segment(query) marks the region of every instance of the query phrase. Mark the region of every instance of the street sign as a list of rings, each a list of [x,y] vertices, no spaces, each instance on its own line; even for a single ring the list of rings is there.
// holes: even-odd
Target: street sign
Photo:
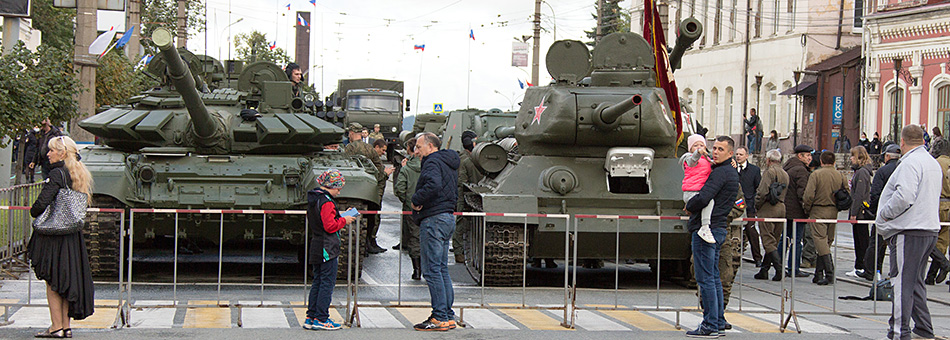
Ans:
[[[833,118],[832,125],[841,125],[843,116],[843,96],[833,96],[832,110]]]
[[[516,67],[528,67],[528,56],[529,44],[522,42],[516,41],[512,43],[512,62],[511,66]]]
[[[433,113],[438,114],[442,114],[443,112],[443,104],[441,103],[434,103]]]
[[[29,17],[31,5],[29,0],[4,0],[0,2],[0,16],[9,17]]]

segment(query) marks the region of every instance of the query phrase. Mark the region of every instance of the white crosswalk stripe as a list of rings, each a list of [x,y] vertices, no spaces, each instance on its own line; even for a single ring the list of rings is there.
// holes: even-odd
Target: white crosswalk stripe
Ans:
[[[626,331],[631,329],[615,322],[601,316],[591,311],[583,310],[579,310],[575,320],[575,324],[586,330],[595,331]]]
[[[404,325],[390,313],[387,309],[379,307],[362,307],[358,309],[359,311],[360,321],[361,327],[368,328],[404,328],[407,326]]]
[[[467,325],[477,329],[502,329],[515,330],[519,329],[518,327],[493,312],[494,311],[483,309],[470,309],[464,311],[464,320]]]
[[[286,328],[290,326],[283,308],[252,308],[242,308],[241,314],[242,328]],[[238,301],[241,305],[278,305],[281,301],[265,301],[262,303],[259,301]]]

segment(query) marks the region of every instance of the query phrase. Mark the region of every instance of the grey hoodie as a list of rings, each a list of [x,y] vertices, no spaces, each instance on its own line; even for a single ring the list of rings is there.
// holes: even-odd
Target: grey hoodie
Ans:
[[[926,150],[923,146],[918,146],[903,155],[895,170],[888,180],[881,194],[875,222],[879,235],[886,239],[902,232],[913,231],[936,235],[940,229],[938,213],[943,174],[938,163]]]

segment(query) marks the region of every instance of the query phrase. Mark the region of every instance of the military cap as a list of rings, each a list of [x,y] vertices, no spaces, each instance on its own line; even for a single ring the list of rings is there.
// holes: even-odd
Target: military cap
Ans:
[[[794,153],[802,153],[806,152],[809,153],[814,151],[815,150],[811,147],[807,145],[802,144],[797,146],[794,149]]]
[[[359,123],[353,122],[354,123],[350,123],[348,127],[348,131],[353,132],[363,132],[361,131],[365,128]]]
[[[901,153],[900,147],[896,144],[891,144],[886,147],[885,148],[884,153],[888,153],[899,154]]]

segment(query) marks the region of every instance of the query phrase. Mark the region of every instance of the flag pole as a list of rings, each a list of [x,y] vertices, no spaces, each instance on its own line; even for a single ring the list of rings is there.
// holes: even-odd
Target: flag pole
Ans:
[[[417,85],[416,108],[416,114],[420,114],[419,108],[422,107],[419,101],[421,89],[421,84],[423,67],[424,63],[423,64],[424,58],[424,48],[425,44],[423,43],[423,47],[420,53],[420,60],[419,75]]]
[[[470,109],[470,89],[471,67],[471,41],[474,40],[472,28],[470,23],[469,27],[470,29],[470,35],[468,39],[467,38],[468,44],[468,53],[467,78],[466,101],[466,109]]]

